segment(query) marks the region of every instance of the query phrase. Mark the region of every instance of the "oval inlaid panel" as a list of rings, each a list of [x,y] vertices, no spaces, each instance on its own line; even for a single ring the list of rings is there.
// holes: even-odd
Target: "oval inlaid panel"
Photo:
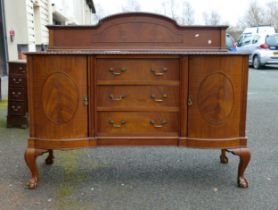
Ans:
[[[78,107],[79,96],[78,92],[78,88],[74,81],[66,74],[61,72],[55,72],[48,77],[45,82],[42,89],[42,104],[44,112],[48,119],[57,124],[61,124],[69,122],[73,117]]]
[[[234,99],[234,93],[232,84],[230,80],[227,76],[222,73],[218,72],[210,75],[204,79],[201,83],[198,94],[198,106],[201,114],[203,118],[207,121],[212,124],[220,124],[224,122],[231,112],[233,107]]]

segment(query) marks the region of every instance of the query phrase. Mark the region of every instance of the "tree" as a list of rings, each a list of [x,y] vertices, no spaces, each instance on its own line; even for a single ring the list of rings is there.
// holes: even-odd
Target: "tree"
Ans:
[[[220,23],[220,16],[216,11],[212,10],[208,12],[204,12],[203,14],[203,18],[206,26],[207,25],[219,25]]]
[[[188,1],[184,1],[182,4],[182,13],[180,19],[180,23],[184,25],[193,25],[195,21],[194,17],[194,13],[195,13],[193,8],[189,2]]]
[[[169,16],[171,18],[175,20],[181,24],[186,25],[190,25],[194,24],[194,12],[193,8],[189,2],[184,0],[177,2],[179,1],[169,0],[164,0],[161,5],[162,5],[162,12],[165,16]]]
[[[172,0],[165,0],[161,3],[162,7],[162,12],[164,15],[176,20],[178,19],[177,10],[178,7],[177,6],[176,1]]]
[[[249,7],[243,18],[243,19],[240,20],[239,24],[241,28],[245,28],[246,27],[262,25],[266,24],[267,21],[266,20],[264,17],[266,17],[262,14],[265,14],[264,9],[260,7],[259,6],[256,0],[253,0],[249,5]]]
[[[266,10],[267,18],[266,23],[270,25],[274,26],[275,30],[278,31],[278,1],[276,0],[275,0],[268,2],[266,5]]]

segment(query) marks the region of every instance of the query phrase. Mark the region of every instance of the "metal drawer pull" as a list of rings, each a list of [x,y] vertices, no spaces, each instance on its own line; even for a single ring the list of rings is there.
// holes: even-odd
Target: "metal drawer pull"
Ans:
[[[83,103],[86,107],[89,103],[89,101],[88,96],[84,96],[83,99]]]
[[[13,81],[17,84],[21,83],[22,79],[20,77],[18,80],[15,78],[13,78]]]
[[[13,105],[12,107],[13,111],[17,111],[16,112],[20,110],[21,108],[21,106],[17,106]]]
[[[17,93],[13,91],[12,94],[13,95],[15,95],[20,96],[21,94],[21,92],[17,92]]]
[[[116,97],[112,94],[110,94],[109,97],[112,101],[120,101],[128,97],[126,96],[128,95],[121,95],[118,97]]]
[[[159,123],[161,124],[158,124],[154,121],[156,120],[150,120],[150,124],[154,126],[152,127],[158,128],[162,128],[166,123],[167,125],[167,121],[165,120],[163,120]]]
[[[121,120],[120,123],[121,124],[115,124],[114,120],[109,120],[109,125],[110,123],[113,127],[114,128],[121,128],[122,126],[122,125],[126,124],[126,121],[125,120]]]
[[[154,76],[162,76],[169,70],[167,69],[169,68],[163,67],[160,72],[158,72],[152,68],[151,69],[150,71],[152,72]]]
[[[190,94],[188,97],[188,103],[187,101],[188,105],[188,106],[192,106],[193,102],[192,96]]]
[[[112,67],[110,67],[109,70],[110,73],[115,76],[118,76],[125,72],[127,69],[124,67],[122,67],[120,68],[120,72],[115,72],[115,69]]]
[[[163,94],[161,98],[156,98],[156,95],[154,94],[152,94],[151,97],[153,100],[153,101],[158,102],[162,102],[168,97],[167,94]]]

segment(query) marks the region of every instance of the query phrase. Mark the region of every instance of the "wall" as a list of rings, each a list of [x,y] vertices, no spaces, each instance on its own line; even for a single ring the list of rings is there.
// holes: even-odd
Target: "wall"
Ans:
[[[48,31],[46,27],[45,26],[52,23],[52,19],[50,19],[49,9],[50,10],[51,10],[50,5],[48,0],[42,0],[38,1],[38,4],[34,3],[34,0],[26,0],[26,6],[28,33],[28,39],[29,51],[35,51],[36,49],[36,45],[47,44],[48,42]]]
[[[5,0],[4,3],[5,7],[6,23],[7,43],[8,49],[8,54],[9,60],[14,60],[18,58],[17,44],[24,44],[28,43],[27,22],[27,18],[25,9],[26,7],[25,0]],[[11,41],[9,34],[10,29],[15,31],[15,36],[13,41]]]
[[[91,16],[92,14],[85,0],[4,0],[5,5],[6,23],[6,31],[8,38],[7,42],[8,50],[9,60],[18,60],[18,45],[26,45],[24,51],[36,51],[36,46],[43,44],[48,44],[48,31],[46,25],[52,24],[53,18],[53,13],[54,9],[57,9],[61,15],[65,16],[69,24],[91,24]],[[13,41],[10,40],[9,35],[9,31],[13,29],[15,32],[15,36]],[[56,7],[52,7],[52,3],[54,3]]]
[[[12,42],[9,38],[7,43],[8,47],[9,60],[18,60],[18,45],[27,45],[29,51],[36,51],[36,45],[39,45],[43,43],[46,44],[48,43],[48,31],[45,26],[52,22],[49,16],[49,10],[50,6],[48,0],[5,0],[6,23],[7,35],[9,37],[9,30],[15,30],[15,36]],[[38,1],[38,4],[34,3]]]

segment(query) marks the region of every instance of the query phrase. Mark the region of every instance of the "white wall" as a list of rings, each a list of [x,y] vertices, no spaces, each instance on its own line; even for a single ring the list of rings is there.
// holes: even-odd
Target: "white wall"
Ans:
[[[17,48],[17,44],[27,44],[28,42],[27,23],[26,25],[27,19],[25,9],[26,7],[25,0],[5,0],[4,4],[5,6],[6,24],[7,40],[8,52],[9,60],[13,60],[17,59],[18,55]],[[9,32],[10,30],[14,30],[15,32],[15,36],[13,41],[10,40]]]
[[[39,4],[33,4],[34,0],[26,0],[27,23],[28,29],[28,38],[29,50],[34,51],[35,49],[35,45],[46,44],[48,43],[48,31],[46,27],[49,23],[52,23],[52,19],[50,20],[49,10],[51,10],[51,8],[48,0],[38,0]]]
[[[50,19],[50,14],[49,10],[51,9],[49,2],[49,0],[38,0],[38,5],[34,6],[35,0],[5,0],[5,8],[7,33],[8,38],[9,36],[9,32],[12,28],[15,32],[15,36],[13,42],[9,38],[7,43],[8,47],[9,60],[18,60],[18,49],[17,44],[23,44],[28,45],[29,51],[36,51],[36,45],[44,44],[48,44],[48,29],[44,26],[52,23],[52,16]],[[35,15],[34,11],[38,11]]]
[[[52,17],[53,8],[51,4],[54,3],[56,8],[59,12],[61,14],[67,18],[69,23],[82,24],[91,24],[91,19],[92,13],[87,5],[85,0],[4,0],[5,7],[6,21],[6,28],[8,40],[7,47],[8,45],[8,50],[9,60],[18,60],[18,44],[23,44],[28,46],[29,51],[36,51],[36,45],[44,44],[48,44],[48,31],[45,26],[52,23],[53,18]],[[9,31],[13,29],[15,32],[15,36],[13,41],[10,40],[9,35]]]

